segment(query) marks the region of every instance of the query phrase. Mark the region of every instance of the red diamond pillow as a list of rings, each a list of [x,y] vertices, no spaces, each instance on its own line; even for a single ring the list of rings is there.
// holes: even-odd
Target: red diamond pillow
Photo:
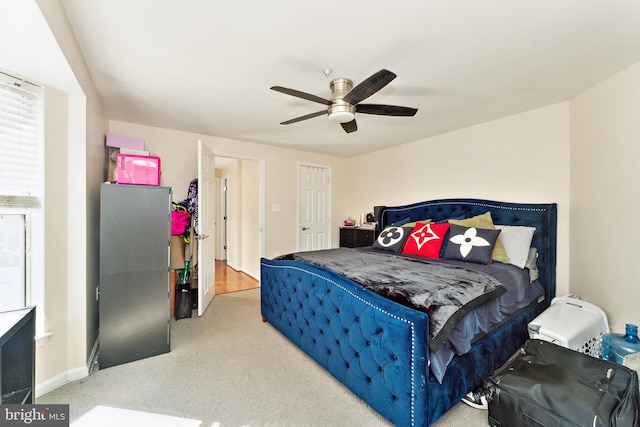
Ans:
[[[405,243],[402,253],[407,254],[419,255],[431,258],[439,258],[439,252],[450,225],[446,223],[439,224],[435,223],[424,224],[418,222],[409,235]]]

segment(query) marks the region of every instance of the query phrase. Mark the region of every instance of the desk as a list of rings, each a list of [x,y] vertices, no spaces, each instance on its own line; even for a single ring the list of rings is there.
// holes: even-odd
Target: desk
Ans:
[[[0,375],[0,404],[32,404],[34,399],[35,363],[35,307],[31,307],[23,309],[0,312],[0,362],[1,366]]]

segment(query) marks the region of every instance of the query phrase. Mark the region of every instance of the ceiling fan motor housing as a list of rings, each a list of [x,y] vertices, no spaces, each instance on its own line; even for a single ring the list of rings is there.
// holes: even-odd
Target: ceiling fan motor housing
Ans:
[[[331,81],[330,85],[330,89],[332,93],[331,100],[332,104],[328,107],[328,115],[330,120],[340,123],[346,123],[355,119],[355,106],[341,99],[353,88],[353,83],[351,80],[344,78],[338,78]]]

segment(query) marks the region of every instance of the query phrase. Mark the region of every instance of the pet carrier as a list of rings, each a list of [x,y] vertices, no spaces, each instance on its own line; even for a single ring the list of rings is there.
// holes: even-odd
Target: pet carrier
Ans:
[[[570,295],[562,297],[557,297],[553,299],[550,306],[542,313],[528,324],[528,330],[530,338],[544,340],[595,357],[600,357],[602,350],[602,336],[610,331],[606,315],[599,307],[581,300],[576,296]]]

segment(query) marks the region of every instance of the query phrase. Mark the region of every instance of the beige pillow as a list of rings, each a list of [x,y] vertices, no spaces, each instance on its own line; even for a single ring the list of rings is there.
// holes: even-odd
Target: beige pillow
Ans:
[[[490,212],[488,210],[486,213],[469,218],[458,220],[450,219],[448,223],[459,225],[484,229],[496,229],[493,223]],[[511,263],[508,257],[504,246],[499,237],[495,245],[492,255],[492,260],[495,261],[505,263]]]

